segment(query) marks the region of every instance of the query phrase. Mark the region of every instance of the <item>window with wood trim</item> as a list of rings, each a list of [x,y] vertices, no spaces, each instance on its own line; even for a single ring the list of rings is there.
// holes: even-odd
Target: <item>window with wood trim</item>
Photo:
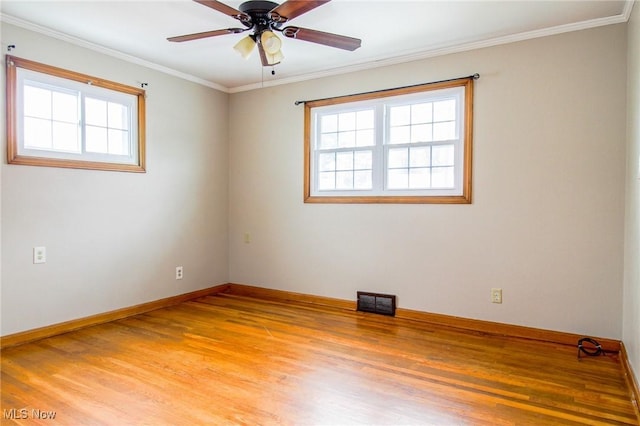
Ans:
[[[7,55],[6,59],[7,97],[7,143],[8,163],[13,164],[136,172],[145,172],[145,90]]]
[[[355,95],[305,102],[305,130],[304,201],[311,203],[471,203],[473,77]]]

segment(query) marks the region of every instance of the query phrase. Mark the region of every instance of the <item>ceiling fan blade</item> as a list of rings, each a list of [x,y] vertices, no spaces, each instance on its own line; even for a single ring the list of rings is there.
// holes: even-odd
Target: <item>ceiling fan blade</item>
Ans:
[[[263,47],[261,43],[257,43],[258,47],[259,54],[261,61],[263,67],[269,66],[268,60],[266,54]]]
[[[223,29],[203,32],[185,35],[180,36],[176,36],[167,38],[168,41],[175,42],[181,42],[199,39],[217,36],[229,34],[241,33],[248,29],[236,28],[229,28],[227,29]]]
[[[259,54],[261,61],[263,67],[269,66],[273,66],[279,64],[284,57],[281,51],[278,51],[272,54],[267,53],[264,48],[261,42],[255,44],[259,45],[258,46]]]
[[[248,15],[240,11],[221,2],[213,0],[193,0],[196,2],[203,5],[211,8],[238,20],[243,21],[250,20]]]
[[[353,51],[361,46],[361,40],[356,38],[330,33],[304,28],[290,26],[282,29],[282,34],[286,37],[321,44],[345,50]]]
[[[270,15],[273,20],[277,22],[285,22],[305,13],[330,1],[331,0],[288,0],[278,6],[270,12]]]

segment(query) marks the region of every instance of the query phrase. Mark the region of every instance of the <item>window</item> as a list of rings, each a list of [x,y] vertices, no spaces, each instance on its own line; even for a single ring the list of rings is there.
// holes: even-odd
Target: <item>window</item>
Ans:
[[[472,113],[473,77],[449,81],[314,101],[305,102],[305,202],[326,203],[471,203]]]
[[[14,164],[138,172],[145,172],[144,129],[145,105],[144,90],[49,66],[7,55],[7,101],[8,163]]]

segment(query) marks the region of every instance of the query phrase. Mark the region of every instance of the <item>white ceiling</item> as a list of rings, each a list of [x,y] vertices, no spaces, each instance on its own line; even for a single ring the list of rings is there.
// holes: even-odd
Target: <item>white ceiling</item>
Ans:
[[[232,27],[242,27],[238,21],[217,11],[189,0],[157,1],[62,1],[1,0],[0,17],[3,22],[17,25],[151,67],[229,92],[236,92],[262,86],[278,84],[412,60],[448,53],[627,21],[633,6],[633,0],[582,0],[446,1],[424,0],[334,0],[294,19],[288,24],[355,37],[362,39],[362,47],[353,52],[282,37],[285,59],[275,67],[275,75],[271,74],[272,67],[263,68],[256,52],[245,61],[231,47],[246,34],[234,34],[180,43],[167,42],[166,37]],[[237,9],[242,1],[222,0]],[[3,49],[13,41],[3,40]],[[20,57],[18,45],[15,54]]]

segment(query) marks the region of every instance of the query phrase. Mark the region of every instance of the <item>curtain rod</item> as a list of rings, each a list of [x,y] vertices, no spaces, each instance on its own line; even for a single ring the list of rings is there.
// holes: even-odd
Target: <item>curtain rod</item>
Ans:
[[[354,96],[361,95],[378,93],[383,92],[390,90],[403,89],[408,88],[415,87],[427,84],[443,83],[467,78],[471,78],[474,80],[480,79],[480,75],[477,73],[469,76],[449,79],[425,83],[421,83],[412,85],[403,86],[390,89],[384,89],[365,92],[357,93],[344,96]],[[325,100],[332,99],[332,97],[327,98],[322,98],[310,100],[303,100],[295,101],[294,105],[298,105],[310,102],[322,101]]]

